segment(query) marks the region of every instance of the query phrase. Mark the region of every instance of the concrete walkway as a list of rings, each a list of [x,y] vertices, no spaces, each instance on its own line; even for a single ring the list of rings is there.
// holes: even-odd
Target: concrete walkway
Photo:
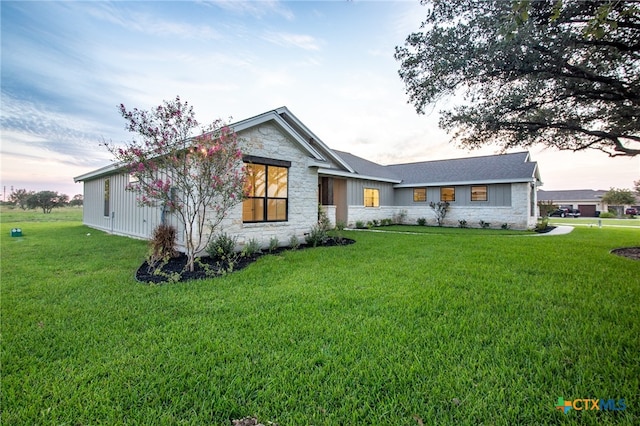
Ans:
[[[573,231],[574,227],[573,226],[559,225],[552,230],[552,231],[545,233],[537,233],[533,235],[536,236],[548,236],[563,235],[568,234]]]

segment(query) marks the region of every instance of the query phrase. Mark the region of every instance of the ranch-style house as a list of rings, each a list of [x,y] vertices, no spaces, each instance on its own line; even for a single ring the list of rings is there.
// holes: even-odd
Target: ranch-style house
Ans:
[[[251,168],[255,186],[252,194],[234,209],[223,224],[224,232],[237,236],[239,246],[254,238],[266,247],[274,236],[285,245],[293,234],[302,241],[318,219],[318,205],[322,206],[333,224],[339,223],[353,227],[359,222],[396,218],[402,218],[405,223],[415,224],[419,218],[426,218],[428,224],[435,224],[435,216],[428,203],[444,201],[451,203],[443,225],[456,226],[464,219],[470,227],[479,226],[480,220],[498,228],[505,224],[514,229],[526,229],[534,227],[537,221],[537,187],[541,185],[538,167],[527,152],[388,165],[381,165],[346,152],[331,149],[284,106],[230,125],[247,148],[244,160]],[[147,239],[162,219],[175,222],[176,218],[162,213],[161,208],[142,207],[137,204],[135,194],[125,189],[129,181],[128,172],[113,164],[76,177],[75,181],[84,183],[84,223],[88,226],[115,234]],[[179,244],[184,244],[183,236],[179,236]]]

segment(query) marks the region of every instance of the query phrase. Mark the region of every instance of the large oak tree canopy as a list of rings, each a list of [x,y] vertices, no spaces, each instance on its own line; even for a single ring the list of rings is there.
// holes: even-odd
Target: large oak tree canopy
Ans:
[[[631,1],[538,0],[422,0],[428,12],[420,31],[409,35],[404,46],[396,47],[395,58],[402,63],[399,73],[405,84],[410,103],[423,115],[425,108],[450,95],[465,94],[465,101],[449,110],[441,111],[440,127],[454,132],[453,140],[468,148],[475,148],[489,144],[498,144],[504,149],[540,144],[565,150],[598,149],[610,155],[640,155],[640,3]]]

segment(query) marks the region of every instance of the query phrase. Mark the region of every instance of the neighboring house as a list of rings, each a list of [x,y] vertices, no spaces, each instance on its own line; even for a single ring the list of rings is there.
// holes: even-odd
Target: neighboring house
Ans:
[[[383,166],[348,153],[330,149],[286,108],[282,107],[231,125],[243,145],[246,163],[251,165],[254,177],[266,180],[262,185],[253,182],[254,193],[232,211],[223,226],[226,233],[238,236],[240,246],[254,238],[266,247],[273,236],[286,245],[293,234],[300,240],[317,223],[318,205],[322,205],[332,222],[354,226],[357,221],[365,222],[403,216],[405,223],[416,223],[418,218],[426,218],[430,224],[436,221],[428,202],[449,201],[451,207],[444,224],[457,226],[459,220],[466,220],[469,226],[477,226],[481,220],[497,227],[506,224],[515,229],[526,229],[535,226],[537,219],[536,190],[540,180],[537,163],[531,161],[528,152],[449,160],[431,161]],[[135,193],[124,190],[130,178],[124,169],[111,165],[76,177],[75,182],[84,182],[84,223],[89,226],[116,234],[147,238],[162,220],[177,224],[172,214],[163,215],[160,208],[137,206]]]
[[[552,191],[538,190],[538,200],[553,204],[559,207],[566,207],[579,210],[582,217],[597,217],[600,212],[605,212],[609,210],[609,205],[602,202],[602,197],[609,191],[605,190],[593,190],[586,189],[582,190],[562,190]],[[621,206],[622,210],[628,207],[635,207],[640,209],[640,205],[628,205]],[[638,199],[636,204],[640,204]]]
[[[555,204],[558,207],[566,207],[572,209],[578,209],[583,217],[597,217],[601,211],[607,211],[607,206],[600,201],[607,191],[603,190],[591,190],[585,189],[583,190],[562,190],[552,191],[538,190],[538,201]]]

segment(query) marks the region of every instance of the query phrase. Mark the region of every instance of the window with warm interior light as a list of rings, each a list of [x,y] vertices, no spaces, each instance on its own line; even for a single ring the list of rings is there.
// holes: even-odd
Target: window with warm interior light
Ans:
[[[364,206],[367,207],[379,207],[379,189],[365,188],[364,191]]]
[[[440,201],[446,202],[450,202],[455,201],[455,188],[453,187],[444,187],[440,188]]]
[[[414,188],[413,191],[413,201],[416,202],[426,202],[427,198],[427,193],[426,188]]]
[[[472,186],[471,189],[471,201],[486,201],[488,200],[487,195],[488,193],[486,184],[482,186]]]
[[[243,203],[243,222],[260,222],[283,221],[288,220],[288,168],[280,166],[264,164],[245,163],[247,173],[247,177],[245,185],[245,192],[247,196]]]

